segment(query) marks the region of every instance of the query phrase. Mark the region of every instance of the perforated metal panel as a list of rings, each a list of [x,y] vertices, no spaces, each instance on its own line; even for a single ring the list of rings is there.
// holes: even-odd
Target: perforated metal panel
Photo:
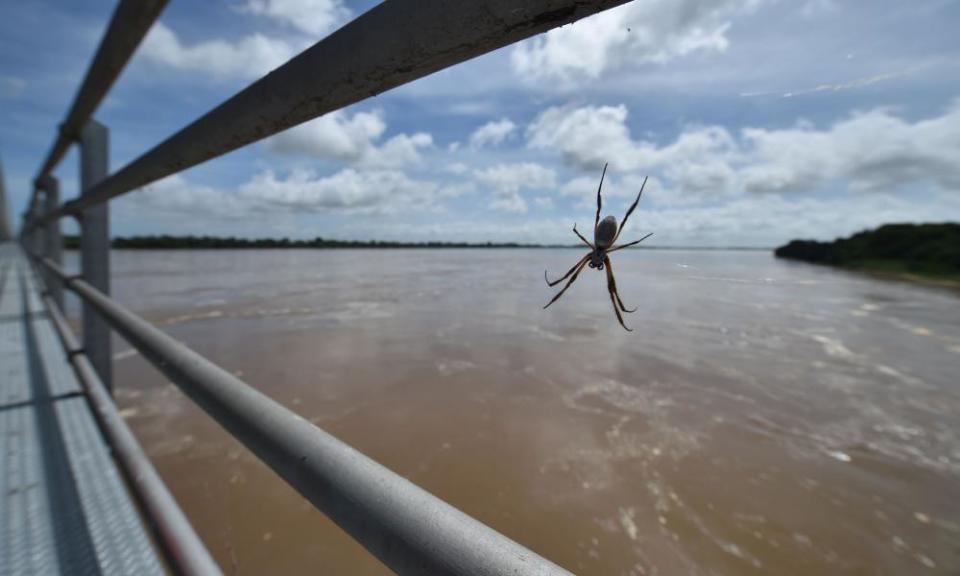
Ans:
[[[16,408],[0,408],[0,429],[2,448],[0,459],[0,518],[3,522],[0,526],[0,574],[8,575],[31,574],[55,574],[61,572],[57,557],[49,504],[47,496],[41,449],[33,407],[27,406]]]

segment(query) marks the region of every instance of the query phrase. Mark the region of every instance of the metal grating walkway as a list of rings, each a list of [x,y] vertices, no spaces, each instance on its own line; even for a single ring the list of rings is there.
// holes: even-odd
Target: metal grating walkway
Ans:
[[[38,294],[37,282],[18,247],[8,243],[0,246],[0,576],[44,574],[111,575],[157,575],[166,573],[92,414]]]

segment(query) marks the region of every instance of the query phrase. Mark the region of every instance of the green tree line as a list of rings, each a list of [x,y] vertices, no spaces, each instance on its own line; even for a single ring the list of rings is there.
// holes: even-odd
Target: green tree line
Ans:
[[[298,248],[525,248],[544,247],[538,244],[503,243],[429,242],[416,242],[337,240],[318,237],[312,239],[266,238],[253,239],[236,237],[147,235],[143,236],[115,237],[111,242],[112,247],[118,249],[271,249]],[[79,235],[64,235],[64,248],[79,248]]]
[[[809,240],[794,240],[774,250],[777,257],[800,260],[808,262],[851,268],[895,272],[902,272],[935,277],[960,277],[960,223],[928,223],[924,224],[887,224],[873,230],[862,231],[847,238],[841,238],[831,242],[821,242]]]

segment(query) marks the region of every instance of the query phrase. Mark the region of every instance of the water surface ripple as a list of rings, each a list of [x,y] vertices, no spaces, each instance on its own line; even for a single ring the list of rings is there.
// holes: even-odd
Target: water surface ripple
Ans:
[[[622,296],[637,312],[626,319],[636,332],[626,334],[614,319],[602,275],[588,270],[557,305],[540,310],[552,294],[541,279],[544,267],[559,276],[581,255],[575,250],[294,250],[287,251],[113,252],[114,292],[121,301],[267,394],[425,488],[574,572],[586,574],[958,574],[960,567],[960,301],[954,292],[776,260],[765,252],[626,251],[613,260]],[[197,528],[228,573],[387,574],[386,570],[231,439],[118,339],[115,358],[119,400],[126,416]]]

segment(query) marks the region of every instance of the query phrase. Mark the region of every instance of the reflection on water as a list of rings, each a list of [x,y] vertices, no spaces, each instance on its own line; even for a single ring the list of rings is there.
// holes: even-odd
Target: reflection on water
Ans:
[[[556,306],[540,310],[552,293],[541,280],[544,267],[561,274],[580,254],[573,250],[114,252],[114,290],[118,298],[194,348],[292,409],[420,485],[574,572],[589,574],[957,574],[960,566],[960,310],[956,293],[776,261],[767,253],[643,251],[617,253],[617,276],[624,302],[639,309],[626,320],[637,331],[628,335],[616,324],[601,273],[586,273]],[[115,349],[118,395],[124,413],[226,572],[242,574],[317,572],[333,574],[382,574],[388,572],[204,416],[120,340]]]

